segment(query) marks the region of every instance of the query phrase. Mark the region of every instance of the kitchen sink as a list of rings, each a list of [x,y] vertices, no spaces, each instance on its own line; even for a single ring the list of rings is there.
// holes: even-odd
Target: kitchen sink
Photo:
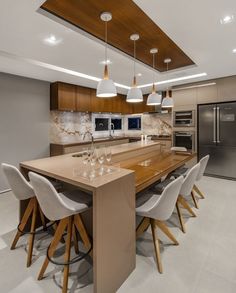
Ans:
[[[107,140],[111,140],[114,138],[110,137],[102,137],[100,138],[95,138],[94,141]]]
[[[83,153],[75,153],[77,154],[73,154],[72,157],[82,157],[83,155]]]

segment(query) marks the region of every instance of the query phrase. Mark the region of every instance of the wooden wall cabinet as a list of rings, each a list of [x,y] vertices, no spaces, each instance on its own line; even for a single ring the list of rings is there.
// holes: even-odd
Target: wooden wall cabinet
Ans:
[[[147,102],[148,95],[144,95],[143,98],[143,102],[137,103],[132,104],[133,108],[133,109],[132,113],[136,114],[136,113],[153,112],[155,111],[155,106],[149,106],[146,104]]]
[[[51,110],[72,111],[76,111],[76,86],[74,85],[68,84],[66,83],[56,82],[51,84],[50,89],[50,96],[51,94],[50,102],[50,106]]]
[[[144,101],[141,103],[134,103],[136,104],[126,102],[126,96],[119,94],[115,97],[111,98],[100,98],[96,97],[96,90],[71,84],[60,82],[56,82],[51,84],[51,110],[67,111],[90,112],[112,113],[131,114],[147,112],[153,112],[155,108],[151,106],[146,106],[147,96],[144,96]]]
[[[92,111],[91,98],[91,89],[89,88],[77,86],[76,89],[76,110],[82,112],[90,112]]]

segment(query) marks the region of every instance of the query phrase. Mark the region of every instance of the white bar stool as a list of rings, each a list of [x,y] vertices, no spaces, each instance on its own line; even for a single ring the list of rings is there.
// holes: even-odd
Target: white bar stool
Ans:
[[[157,266],[160,273],[164,272],[163,271],[160,254],[159,240],[156,236],[156,227],[159,227],[167,236],[167,237],[173,241],[175,245],[179,244],[173,235],[164,223],[164,221],[168,220],[172,214],[184,179],[182,175],[167,185],[162,193],[163,194],[155,194],[151,191],[146,192],[137,197],[136,208],[136,215],[144,217],[141,223],[138,227],[136,231],[136,237],[139,237],[147,228],[150,223],[151,225],[152,233],[155,250],[156,257],[157,261]],[[146,202],[144,198],[148,198]]]
[[[202,158],[199,162],[200,163],[200,167],[199,172],[197,176],[196,181],[197,182],[201,180],[203,176],[208,162],[210,157],[211,156],[207,155],[206,156]],[[204,199],[206,197],[203,194],[196,185],[197,184],[194,184],[193,189],[196,192],[200,195],[200,197]]]
[[[186,231],[182,215],[180,210],[179,205],[180,204],[186,209],[187,209],[192,216],[196,217],[196,215],[191,208],[185,198],[191,196],[194,202],[196,208],[198,208],[197,202],[193,193],[193,187],[196,181],[197,176],[199,172],[200,166],[200,162],[193,167],[191,168],[184,179],[182,186],[179,193],[178,199],[176,203],[176,206],[179,219],[181,226],[182,231],[185,233]]]
[[[22,218],[17,228],[18,230],[13,241],[11,246],[11,250],[15,249],[17,243],[20,237],[25,234],[29,234],[28,240],[28,244],[27,267],[31,266],[32,260],[32,256],[35,234],[43,231],[41,230],[35,231],[36,222],[37,214],[39,214],[45,231],[46,228],[46,223],[44,215],[41,210],[38,204],[33,188],[25,178],[16,167],[8,164],[2,163],[1,165],[10,187],[14,195],[19,201],[24,200],[29,200],[29,202]],[[29,220],[32,215],[30,232],[25,232],[24,229]]]
[[[40,206],[46,217],[52,221],[59,221],[54,237],[49,246],[47,251],[47,255],[38,277],[38,281],[42,279],[50,260],[55,264],[59,264],[51,259],[62,236],[65,231],[67,232],[66,245],[64,257],[64,263],[59,265],[64,265],[63,287],[62,292],[65,293],[67,292],[68,283],[69,267],[70,264],[80,260],[88,255],[92,251],[92,246],[81,217],[80,213],[87,211],[92,205],[92,196],[79,190],[75,190],[70,192],[58,193],[50,182],[44,177],[30,171],[29,177],[33,187]],[[85,247],[88,251],[82,256],[72,260],[70,260],[71,241],[72,235],[76,235],[76,230],[79,232]]]

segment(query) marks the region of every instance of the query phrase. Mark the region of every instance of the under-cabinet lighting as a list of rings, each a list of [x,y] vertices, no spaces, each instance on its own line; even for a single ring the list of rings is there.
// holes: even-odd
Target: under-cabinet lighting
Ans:
[[[185,80],[197,78],[202,77],[207,75],[207,73],[200,73],[198,74],[190,75],[177,78],[169,79],[170,80],[165,80],[157,82],[155,82],[155,85],[159,85],[163,84],[176,82]],[[150,84],[146,84],[138,86],[140,88],[148,87],[152,86],[152,83],[148,83]]]
[[[2,50],[0,50],[0,55],[7,58],[11,59],[15,59],[15,60],[24,62],[44,68],[68,74],[82,78],[98,82],[102,79],[89,75],[76,71],[68,69],[58,66],[47,63],[32,59],[19,56]],[[160,81],[155,83],[157,85],[175,82],[178,81],[192,79],[200,77],[205,76],[208,74],[206,73],[201,73],[199,74],[191,75],[173,79]],[[115,82],[115,85],[120,88],[126,89],[130,89],[130,86],[129,86]],[[153,84],[145,84],[138,86],[141,88],[148,87],[152,85]]]
[[[175,88],[171,90],[176,91],[186,89],[196,88],[210,86],[216,85],[216,82],[210,82],[212,83],[208,83],[195,85],[188,86]]]

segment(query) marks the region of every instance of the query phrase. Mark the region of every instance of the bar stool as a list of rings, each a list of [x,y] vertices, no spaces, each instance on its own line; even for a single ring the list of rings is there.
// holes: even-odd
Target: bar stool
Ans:
[[[32,260],[32,255],[34,242],[35,234],[42,232],[42,229],[35,232],[36,220],[38,214],[39,214],[45,231],[46,227],[46,223],[44,215],[41,210],[38,204],[33,188],[25,178],[16,167],[8,164],[2,163],[1,165],[10,187],[13,193],[17,200],[21,201],[22,200],[29,200],[29,202],[22,218],[17,228],[18,230],[13,241],[11,246],[11,250],[15,249],[17,243],[20,237],[25,234],[29,234],[28,239],[28,244],[27,267],[31,266]],[[24,229],[30,218],[32,216],[30,232],[25,232]]]
[[[192,196],[193,201],[196,208],[198,208],[198,205],[195,197],[193,191],[193,187],[196,181],[200,168],[200,162],[190,169],[184,180],[181,188],[179,194],[176,204],[177,211],[182,231],[185,233],[186,231],[182,215],[179,206],[180,203],[185,209],[187,209],[190,214],[194,217],[196,217],[196,215],[191,208],[186,200],[186,197]]]
[[[200,167],[199,172],[197,176],[196,181],[197,182],[201,180],[203,176],[210,157],[211,156],[207,155],[205,156],[199,161],[200,165]],[[200,197],[204,199],[206,197],[203,194],[196,185],[197,184],[194,184],[193,189],[194,191],[200,195]]]
[[[155,194],[151,191],[146,192],[137,197],[136,206],[136,215],[144,217],[136,231],[136,237],[138,237],[147,229],[147,225],[151,224],[152,234],[154,245],[157,262],[157,267],[160,273],[163,273],[163,269],[161,261],[160,252],[159,240],[156,236],[156,227],[160,228],[166,235],[175,245],[179,245],[177,240],[167,227],[164,222],[169,219],[172,214],[184,179],[183,176],[181,176],[169,183],[161,194]]]
[[[86,257],[92,251],[92,246],[81,217],[80,214],[88,210],[92,204],[92,196],[79,190],[62,193],[58,193],[50,182],[44,177],[30,171],[29,177],[33,187],[40,206],[46,217],[52,221],[59,221],[54,237],[49,246],[47,251],[47,255],[39,274],[38,280],[42,279],[50,261],[55,264],[64,265],[63,287],[62,292],[66,293],[68,285],[69,265]],[[76,230],[79,232],[85,247],[88,251],[82,256],[72,260],[70,260],[71,241],[72,235],[76,235]],[[66,245],[64,257],[64,263],[58,263],[51,259],[61,238],[65,231],[67,232]]]

